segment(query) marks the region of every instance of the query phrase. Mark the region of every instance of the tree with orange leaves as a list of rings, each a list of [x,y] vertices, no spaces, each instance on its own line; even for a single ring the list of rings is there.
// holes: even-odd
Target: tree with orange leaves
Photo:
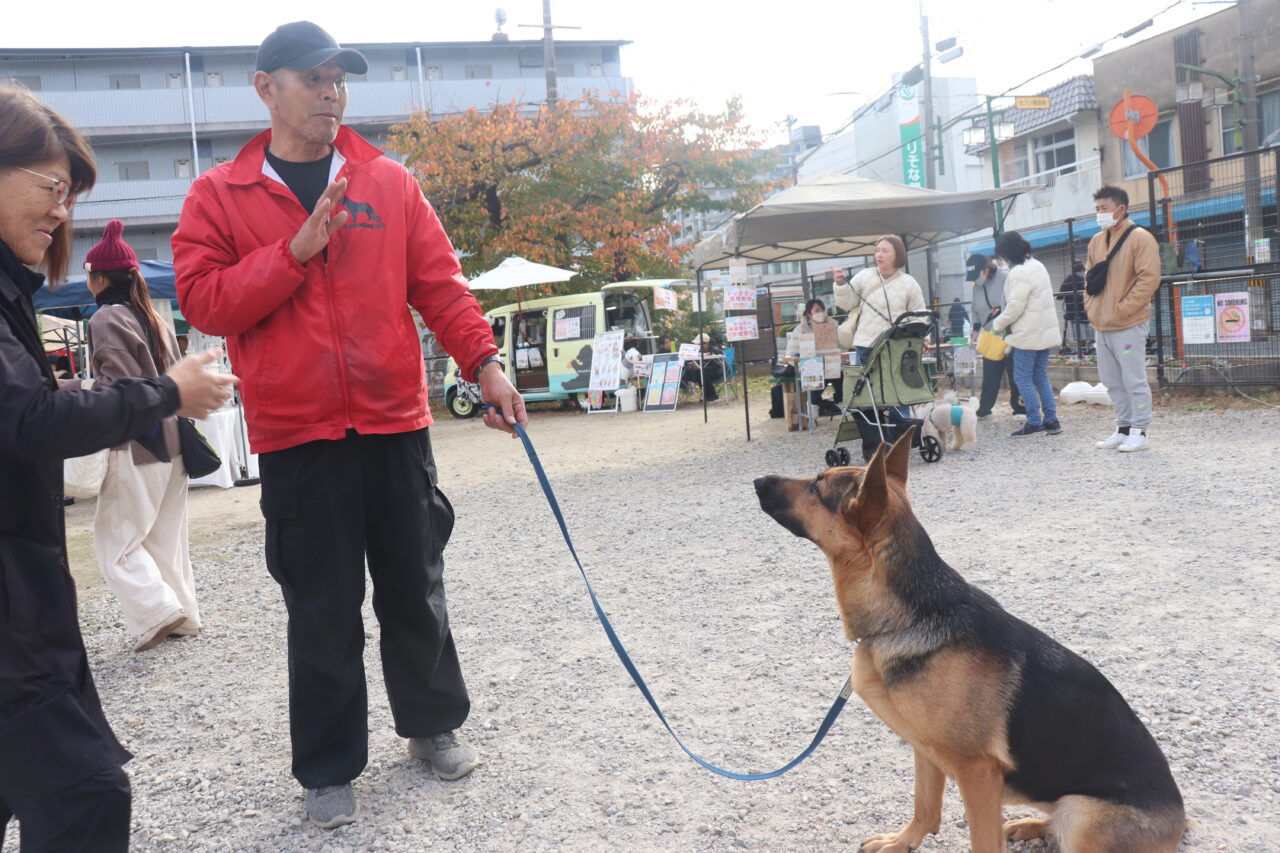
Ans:
[[[579,280],[588,285],[644,277],[672,276],[681,273],[683,248],[673,244],[678,228],[669,218],[670,213],[746,209],[758,202],[768,188],[761,176],[773,166],[774,156],[759,152],[737,101],[731,101],[722,114],[706,114],[683,102],[650,105],[634,98],[620,102],[589,96],[578,101],[564,100],[530,114],[513,101],[483,113],[475,109],[435,121],[422,112],[393,128],[388,148],[400,154],[417,178],[462,256],[464,272],[471,276],[492,268],[510,255],[579,271]]]

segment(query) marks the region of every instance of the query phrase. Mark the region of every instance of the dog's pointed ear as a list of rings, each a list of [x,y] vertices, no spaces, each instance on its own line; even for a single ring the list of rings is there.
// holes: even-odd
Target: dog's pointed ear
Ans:
[[[886,465],[887,449],[883,442],[877,449],[864,471],[862,479],[853,498],[846,503],[846,516],[865,530],[873,526],[887,507],[889,496]]]
[[[885,459],[886,474],[905,485],[908,476],[909,462],[913,437],[916,427],[912,425],[906,429],[889,450]]]

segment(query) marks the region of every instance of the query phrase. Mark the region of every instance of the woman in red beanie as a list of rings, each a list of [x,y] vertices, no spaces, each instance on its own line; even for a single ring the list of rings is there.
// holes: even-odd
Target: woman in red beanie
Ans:
[[[187,506],[187,475],[181,457],[176,418],[168,416],[145,435],[112,449],[98,498],[93,535],[100,571],[121,605],[127,630],[136,638],[134,652],[151,649],[173,634],[190,635],[201,630],[188,547]],[[180,357],[176,337],[154,310],[133,249],[123,240],[123,223],[116,219],[107,224],[102,240],[87,253],[88,286],[99,306],[88,324],[93,372],[99,386],[126,377],[159,377]]]

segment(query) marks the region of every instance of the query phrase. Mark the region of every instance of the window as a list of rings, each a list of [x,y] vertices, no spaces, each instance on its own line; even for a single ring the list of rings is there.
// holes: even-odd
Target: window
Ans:
[[[595,325],[596,309],[594,305],[577,307],[555,309],[553,313],[554,328],[554,341],[579,340],[595,337]]]
[[[139,74],[108,74],[108,85],[110,89],[141,89],[141,80]]]
[[[469,64],[464,66],[464,75],[465,79],[493,79],[492,66],[489,64]]]
[[[1074,129],[1068,128],[1056,132],[1035,137],[1033,141],[1037,174],[1059,170],[1063,175],[1076,171],[1072,166],[1076,160]]]
[[[117,162],[119,180],[124,181],[149,180],[149,163],[145,161]]]
[[[205,71],[205,87],[221,87],[223,83],[222,74],[220,71]]]
[[[192,177],[192,167],[190,159],[179,159],[175,161],[175,177],[180,178],[188,178]]]
[[[1138,148],[1159,168],[1166,168],[1175,164],[1172,129],[1173,119],[1166,119],[1158,122],[1148,135],[1137,141]],[[1125,179],[1145,177],[1150,169],[1134,155],[1127,141],[1121,140]]]
[[[1260,141],[1266,141],[1280,130],[1280,89],[1260,95],[1259,99],[1260,103],[1259,109],[1260,117]],[[1280,136],[1271,143],[1280,142]]]
[[[434,81],[443,80],[443,72],[441,66],[427,66],[425,70],[425,76],[426,80]]]
[[[407,81],[407,72],[405,66],[393,66],[390,70],[390,79],[393,81]]]
[[[42,91],[42,81],[40,75],[15,75],[5,78],[0,78],[21,86],[32,92]]]
[[[603,67],[601,63],[590,63],[588,67],[589,69],[589,76],[596,77],[600,77],[604,76]]]
[[[1010,146],[1001,146],[1001,176],[1002,182],[1008,182],[1026,178],[1030,175],[1028,143],[1025,139],[1014,143]]]
[[[556,66],[557,76],[563,78],[572,78],[575,74],[575,64],[572,62],[558,62]]]
[[[185,85],[184,73],[180,72],[166,72],[166,84],[168,88],[183,88]]]
[[[213,158],[213,162],[215,166],[229,162],[234,158],[226,156],[217,156]]]

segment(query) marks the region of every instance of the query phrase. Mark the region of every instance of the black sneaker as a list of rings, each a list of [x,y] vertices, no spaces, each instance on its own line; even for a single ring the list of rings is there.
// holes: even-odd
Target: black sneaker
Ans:
[[[1012,436],[1017,437],[1025,436],[1042,433],[1046,431],[1046,427],[1043,425],[1034,425],[1027,424],[1018,430],[1011,433]]]
[[[1043,423],[1045,433],[1053,435],[1061,433],[1063,429],[1060,423],[1057,419]]]

